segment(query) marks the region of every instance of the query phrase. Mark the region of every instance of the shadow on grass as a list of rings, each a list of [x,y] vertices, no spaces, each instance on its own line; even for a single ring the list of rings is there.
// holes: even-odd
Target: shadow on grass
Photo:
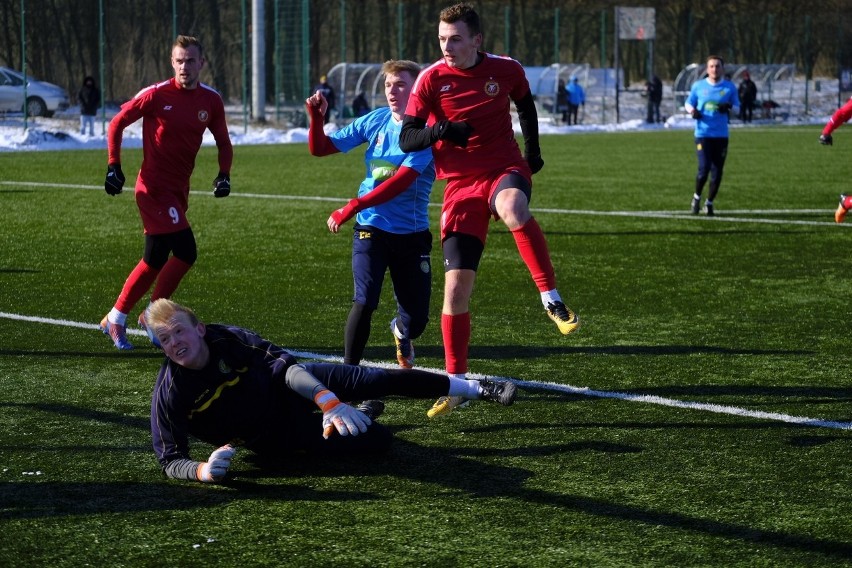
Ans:
[[[144,431],[150,429],[150,419],[97,410],[91,408],[59,403],[38,403],[0,402],[0,408],[21,408],[54,414],[69,418],[77,418],[86,421],[93,421],[130,427]]]
[[[391,476],[432,485],[477,498],[499,498],[559,508],[592,516],[638,523],[651,527],[664,527],[774,548],[792,550],[841,559],[852,559],[852,544],[826,538],[818,538],[666,511],[646,508],[583,495],[564,494],[524,487],[535,474],[527,469],[483,462],[481,458],[554,457],[573,452],[593,451],[609,455],[643,452],[640,446],[592,441],[581,441],[564,444],[496,449],[423,446],[397,437],[390,452],[367,459],[340,457],[333,460],[300,456],[285,462],[271,462],[248,453],[238,457],[248,469],[233,468],[233,477],[219,486],[178,481],[146,482],[0,482],[0,519],[30,519],[212,508],[240,500],[282,501],[377,502],[387,499],[386,491],[321,491],[298,483],[299,478],[362,478],[362,483],[370,484],[369,478]],[[111,413],[77,408],[69,405],[7,404],[4,406],[22,406],[143,428],[142,420]],[[802,446],[820,442],[801,437]],[[506,428],[506,424],[486,427],[492,429]],[[789,425],[760,425],[793,428]],[[702,428],[714,427],[703,423]]]
[[[529,346],[470,346],[469,355],[471,359],[507,360],[512,359],[531,359],[551,355],[598,355],[631,356],[639,355],[654,356],[706,354],[721,355],[788,356],[806,356],[814,354],[814,351],[800,350],[781,350],[741,349],[703,345],[661,345],[657,346],[639,345],[587,346],[555,346],[551,347]],[[390,347],[368,347],[365,351],[365,358],[372,360],[388,359],[391,353]],[[417,356],[444,358],[443,346],[424,346],[416,345]]]
[[[152,347],[148,350],[136,348],[129,351],[120,351],[114,348],[111,352],[71,351],[21,350],[7,349],[0,349],[0,356],[31,357],[70,358],[74,359],[85,358],[118,359],[151,359],[162,360],[164,356],[161,350]]]

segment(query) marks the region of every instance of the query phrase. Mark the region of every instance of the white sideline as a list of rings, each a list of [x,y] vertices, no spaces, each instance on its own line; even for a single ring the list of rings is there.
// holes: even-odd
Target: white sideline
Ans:
[[[578,387],[566,384],[549,382],[527,381],[509,377],[493,376],[469,373],[469,378],[474,379],[486,378],[513,381],[519,388],[546,390],[599,398],[607,398],[695,410],[766,420],[771,420],[806,426],[843,430],[852,430],[852,422],[843,422],[760,411],[755,411],[732,406],[678,400],[655,396],[618,392],[594,390],[587,387]],[[0,312],[0,318],[22,321],[96,330],[100,331],[97,324]],[[292,354],[297,357],[330,362],[342,362],[342,357],[287,349]],[[379,362],[363,361],[362,364],[374,367],[389,368],[399,368],[396,364]],[[146,336],[145,331],[127,328],[128,334]],[[444,370],[424,367],[417,367],[423,370],[445,374]]]
[[[723,210],[714,217],[703,215],[694,215],[683,210],[663,211],[611,211],[540,208],[530,208],[532,213],[542,213],[653,218],[687,219],[704,222],[731,223],[751,223],[789,225],[852,227],[852,223],[838,224],[831,220],[835,209],[765,209],[743,210]],[[234,192],[229,197],[282,200],[313,201],[345,203],[347,199],[330,197],[247,193]],[[51,187],[73,189],[103,190],[103,186],[34,182],[0,181],[1,186]],[[742,217],[742,215],[803,215],[816,214],[825,215],[827,221],[813,221],[786,219],[773,219],[749,217]],[[204,195],[212,197],[212,190],[193,190],[189,192],[194,195]],[[430,207],[440,207],[439,203],[430,203]],[[128,192],[133,190],[129,187]]]
[[[600,398],[610,398],[725,414],[842,430],[852,430],[852,422],[842,422],[749,410],[736,407],[676,400],[653,396],[595,390],[558,383],[527,381],[506,377],[492,377],[470,373],[470,378],[490,378],[514,381],[521,388],[541,389]],[[680,211],[609,211],[531,208],[531,212],[538,213],[683,219],[716,222],[754,223],[845,227],[852,227],[852,223],[838,224],[832,221],[813,221],[744,217],[740,215],[820,215],[824,214],[830,220],[834,209],[778,209],[726,210],[712,218],[702,215],[694,215]],[[345,202],[343,198],[271,194],[238,193],[232,193],[230,197],[333,202]],[[26,316],[0,312],[0,317],[19,320],[98,330],[98,325],[64,320]],[[101,190],[103,186],[33,182],[0,181],[0,186],[55,187],[59,188]],[[342,361],[342,357],[295,351],[289,351],[298,357],[337,362]],[[146,336],[145,331],[128,327],[127,334]],[[371,366],[396,368],[396,365],[364,361]],[[210,196],[212,191],[193,190],[189,193]],[[444,373],[443,369],[426,369],[433,372]],[[433,207],[441,206],[433,203]]]

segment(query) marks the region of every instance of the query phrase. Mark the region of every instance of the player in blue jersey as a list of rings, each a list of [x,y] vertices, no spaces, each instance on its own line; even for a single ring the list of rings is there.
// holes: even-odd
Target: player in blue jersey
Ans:
[[[712,55],[707,58],[706,67],[707,77],[695,82],[684,105],[685,110],[695,119],[695,140],[698,165],[694,194],[691,203],[692,214],[699,214],[701,194],[709,177],[710,183],[705,204],[705,211],[708,216],[714,216],[714,200],[718,192],[722,179],[729,141],[729,111],[738,112],[740,104],[736,86],[724,77],[724,63],[721,57]]]
[[[432,234],[429,230],[428,205],[435,174],[431,148],[405,154],[399,147],[402,114],[407,104],[411,88],[420,70],[416,63],[404,60],[390,60],[382,65],[387,106],[376,109],[330,135],[324,133],[322,116],[328,103],[319,90],[305,101],[310,116],[309,147],[313,156],[322,156],[349,151],[363,144],[367,145],[365,156],[366,176],[360,185],[357,198],[332,213],[327,222],[330,232],[337,233],[343,223],[355,216],[352,262],[354,281],[354,296],[344,333],[344,363],[357,365],[361,360],[370,332],[372,314],[377,308],[385,274],[389,269],[399,313],[391,322],[398,363],[405,368],[412,368],[414,360],[413,341],[421,335],[427,325],[431,291],[431,261]]]
[[[385,407],[378,398],[395,395],[417,398],[457,396],[512,405],[516,392],[516,384],[506,381],[457,379],[423,370],[374,368],[328,363],[299,363],[289,352],[252,332],[238,327],[201,323],[193,311],[166,298],[152,302],[145,312],[148,328],[158,339],[166,356],[153,389],[151,412],[151,427],[153,448],[165,474],[170,478],[211,482],[222,481],[238,446],[242,446],[273,462],[301,453],[330,456],[387,451],[393,438],[389,430],[373,421]],[[205,462],[193,461],[189,453],[189,436],[218,447]],[[368,399],[356,408],[345,402]]]

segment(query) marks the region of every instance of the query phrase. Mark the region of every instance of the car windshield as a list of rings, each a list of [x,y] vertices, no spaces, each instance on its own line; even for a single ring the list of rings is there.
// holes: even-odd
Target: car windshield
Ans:
[[[23,76],[16,73],[10,70],[4,69],[0,71],[0,81],[3,85],[10,86],[18,86],[23,85]]]

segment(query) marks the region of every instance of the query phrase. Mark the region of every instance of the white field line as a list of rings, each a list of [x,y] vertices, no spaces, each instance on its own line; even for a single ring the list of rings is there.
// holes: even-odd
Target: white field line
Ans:
[[[653,396],[595,390],[558,383],[547,383],[502,377],[489,377],[514,381],[520,388],[537,388],[600,398],[613,398],[630,401],[647,403],[762,419],[774,420],[797,424],[837,429],[852,430],[852,422],[841,422],[748,410],[736,407],[676,400]],[[837,226],[843,227],[852,225],[842,225],[829,221],[802,221],[786,219],[748,218],[742,217],[725,217],[729,215],[831,214],[834,209],[798,209],[731,210],[713,218],[676,211],[606,211],[534,208],[533,212],[564,214],[705,220],[712,222],[726,222]],[[98,325],[45,318],[38,318],[0,312],[0,316],[5,318],[98,330]],[[235,193],[231,197],[292,200],[341,202],[346,199],[312,196],[306,196]],[[0,181],[0,185],[12,185],[34,187],[52,187],[101,190],[102,186],[29,182]],[[341,357],[294,351],[290,351],[296,356],[311,359],[341,362]],[[128,328],[127,333],[134,335],[147,335],[141,330]],[[368,365],[395,367],[394,365],[364,361]],[[190,191],[194,194],[209,195],[207,191]],[[487,378],[483,375],[470,374],[471,378]],[[435,372],[444,373],[439,369],[425,369]]]
[[[852,422],[843,422],[744,409],[739,407],[678,400],[655,396],[634,394],[623,392],[602,391],[559,383],[520,380],[515,378],[468,373],[470,379],[486,378],[511,381],[521,388],[555,391],[570,394],[600,398],[606,398],[716,413],[756,419],[777,421],[808,426],[842,430],[852,430]],[[100,330],[97,324],[0,312],[0,318],[37,323],[42,323],[87,329]],[[295,357],[332,362],[341,362],[342,358],[338,356],[293,350],[288,349]],[[363,361],[364,365],[386,368],[398,368],[397,364]],[[139,335],[147,335],[143,330],[127,328],[128,334]],[[443,370],[431,368],[418,367],[423,370],[444,374]]]
[[[615,211],[581,210],[546,208],[531,208],[532,213],[542,213],[628,217],[682,219],[711,222],[751,223],[788,225],[823,226],[852,227],[852,223],[838,224],[830,220],[835,209],[765,209],[743,210],[724,210],[711,219],[705,215],[695,215],[680,210],[676,211]],[[229,197],[282,200],[333,202],[340,203],[348,199],[330,197],[248,193],[232,193]],[[103,190],[103,186],[31,182],[0,181],[0,186],[48,187],[76,189]],[[740,215],[812,215],[826,215],[826,221],[817,221],[740,217]],[[212,196],[212,191],[192,190],[191,194]],[[430,207],[441,207],[436,203],[431,203]]]

